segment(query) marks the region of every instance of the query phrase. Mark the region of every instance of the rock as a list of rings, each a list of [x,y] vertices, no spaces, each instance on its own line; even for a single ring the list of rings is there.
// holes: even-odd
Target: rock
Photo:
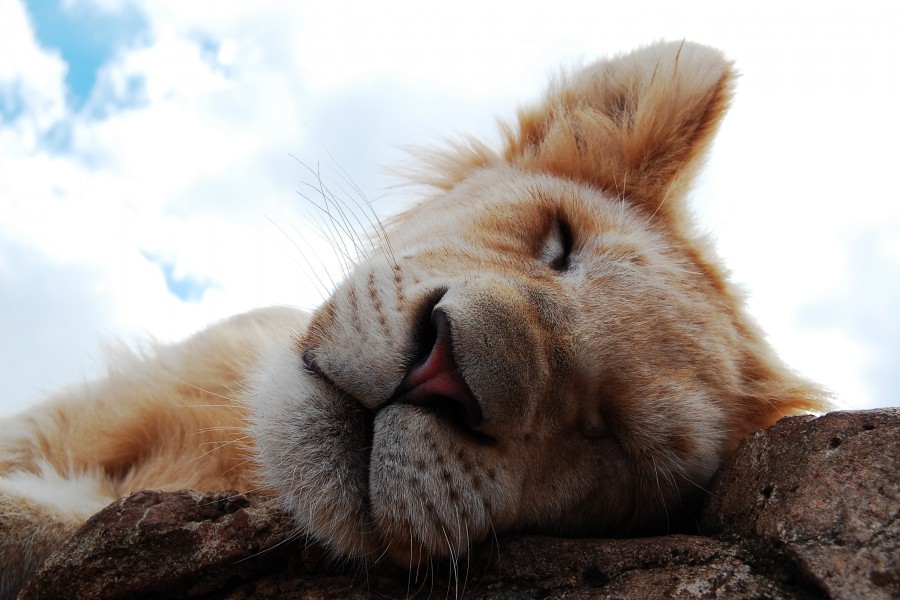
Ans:
[[[511,536],[482,545],[456,565],[441,561],[415,574],[383,563],[365,571],[341,566],[318,547],[291,540],[290,519],[276,510],[271,499],[254,496],[220,494],[141,492],[111,505],[91,519],[66,546],[48,560],[20,598],[218,598],[263,600],[297,596],[307,598],[368,598],[375,594],[403,598],[425,590],[427,595],[479,598],[609,597],[639,599],[667,596],[681,597],[776,598],[794,597],[800,592],[752,571],[737,545],[690,535],[612,540],[568,539],[534,536]]]
[[[411,597],[524,598],[861,598],[898,597],[900,482],[900,408],[875,411],[831,414],[821,418],[791,417],[745,441],[712,481],[709,499],[698,521],[704,534],[625,539],[571,539],[518,535],[488,541],[458,562],[436,562],[413,573],[382,563],[366,569],[332,559],[323,549],[296,538],[291,520],[276,509],[273,499],[254,495],[184,492],[141,492],[103,509],[43,565],[20,598],[227,598],[231,599]]]
[[[789,417],[745,440],[733,458],[716,474],[701,522],[704,532],[715,534],[731,534],[734,539],[752,540],[758,552],[775,551],[780,559],[790,561],[804,578],[833,598],[900,598],[900,412],[900,408],[852,412],[835,412],[820,418]]]
[[[28,598],[133,598],[162,595],[197,597],[211,591],[225,589],[276,564],[284,552],[271,541],[289,539],[292,530],[289,520],[279,518],[272,499],[220,493],[210,494],[184,491],[168,493],[153,491],[143,491],[115,502],[91,518],[63,547],[48,558],[19,597]]]

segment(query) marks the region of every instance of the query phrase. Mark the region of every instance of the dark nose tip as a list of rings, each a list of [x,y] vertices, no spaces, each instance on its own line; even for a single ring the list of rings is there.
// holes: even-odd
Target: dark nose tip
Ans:
[[[468,426],[474,429],[482,423],[483,417],[480,405],[459,371],[454,353],[451,323],[446,313],[441,308],[435,308],[432,312],[431,319],[433,344],[416,363],[412,365],[394,395],[396,402],[425,406],[461,414]]]

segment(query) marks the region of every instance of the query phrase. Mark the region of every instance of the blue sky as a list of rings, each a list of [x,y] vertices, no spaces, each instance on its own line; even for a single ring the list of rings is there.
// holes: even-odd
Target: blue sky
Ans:
[[[113,10],[104,10],[89,3],[67,3],[60,0],[28,0],[26,4],[38,42],[45,48],[58,50],[68,66],[68,71],[65,80],[69,94],[69,99],[75,109],[82,107],[94,87],[99,69],[118,52],[136,46],[146,39],[148,25],[140,11],[131,4],[123,4]]]
[[[549,5],[462,1],[436,9],[423,2],[231,3],[173,0],[0,1],[0,371],[5,383],[0,415],[19,409],[60,388],[102,374],[107,345],[139,347],[149,338],[171,342],[229,314],[272,303],[313,308],[330,282],[340,277],[340,263],[299,194],[312,182],[308,166],[319,167],[334,187],[348,174],[386,216],[412,199],[384,169],[410,163],[401,147],[433,145],[459,132],[496,142],[495,117],[512,118],[518,105],[534,100],[558,69],[662,39],[691,39],[724,49],[742,72],[735,101],[692,198],[694,210],[748,296],[750,309],[788,364],[832,389],[843,407],[894,404],[900,375],[900,199],[895,182],[900,96],[900,14],[888,3],[819,4],[686,2],[635,2],[613,7],[565,0]]]
[[[186,274],[181,276],[177,273],[175,263],[148,252],[143,252],[144,257],[150,262],[158,265],[164,277],[167,290],[181,302],[197,302],[201,301],[206,291],[215,285],[211,282],[202,280],[198,276]]]

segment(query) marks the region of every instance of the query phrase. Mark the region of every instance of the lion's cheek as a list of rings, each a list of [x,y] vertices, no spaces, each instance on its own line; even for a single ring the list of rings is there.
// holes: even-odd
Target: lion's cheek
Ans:
[[[265,484],[279,495],[282,505],[303,529],[341,554],[355,556],[370,556],[378,550],[376,541],[368,532],[372,529],[366,501],[368,494],[368,453],[371,418],[367,411],[345,396],[303,370],[295,353],[288,347],[270,354],[257,373],[250,377],[245,395],[253,399],[255,409],[251,426],[257,452],[256,461]]]

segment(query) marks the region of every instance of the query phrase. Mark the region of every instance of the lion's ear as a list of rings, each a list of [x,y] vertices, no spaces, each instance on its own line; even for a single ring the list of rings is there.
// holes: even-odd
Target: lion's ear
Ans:
[[[717,50],[696,44],[682,42],[655,44],[616,58],[598,62],[563,79],[551,88],[544,102],[536,108],[520,111],[518,128],[508,128],[505,158],[508,162],[531,171],[548,173],[585,182],[633,202],[650,213],[663,215],[675,210],[729,103],[734,77],[731,63]]]

